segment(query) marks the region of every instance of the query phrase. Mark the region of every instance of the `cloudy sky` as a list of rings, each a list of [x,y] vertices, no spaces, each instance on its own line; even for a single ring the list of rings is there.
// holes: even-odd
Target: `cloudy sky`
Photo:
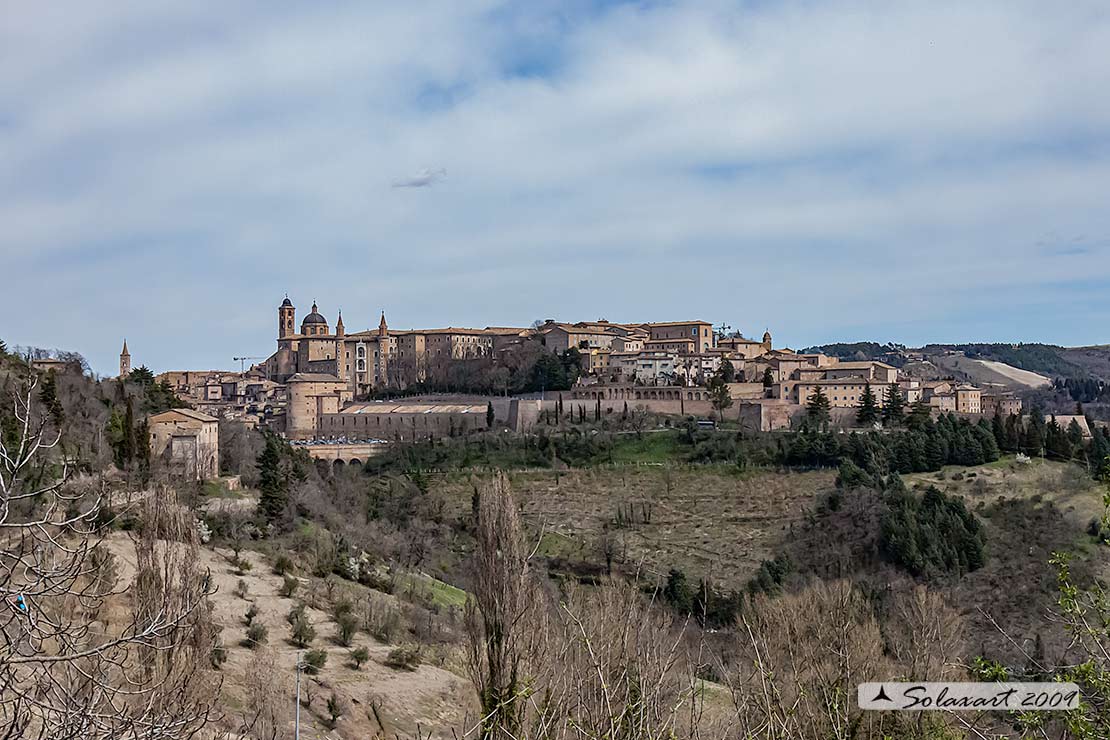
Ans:
[[[109,374],[125,336],[137,363],[161,369],[233,367],[233,355],[267,355],[274,347],[277,307],[287,291],[302,316],[314,299],[331,322],[340,307],[349,331],[373,326],[384,308],[392,327],[526,325],[537,318],[635,320],[704,318],[794,346],[834,340],[1110,342],[1110,6],[1104,0],[959,2],[600,2],[561,0],[325,3],[116,0],[111,3],[19,3],[0,14],[0,337],[9,343],[76,349]]]

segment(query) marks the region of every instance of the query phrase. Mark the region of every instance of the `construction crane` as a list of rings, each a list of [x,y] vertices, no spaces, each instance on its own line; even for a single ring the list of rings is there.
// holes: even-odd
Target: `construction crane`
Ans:
[[[245,361],[249,360],[260,359],[266,359],[262,357],[252,356],[244,356],[242,357],[234,357],[233,360],[235,361],[239,361],[241,365],[241,375],[244,371],[244,365]]]

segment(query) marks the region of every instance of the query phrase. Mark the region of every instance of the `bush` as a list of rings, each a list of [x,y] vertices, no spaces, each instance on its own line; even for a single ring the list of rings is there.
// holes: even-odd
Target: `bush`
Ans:
[[[237,557],[235,563],[236,571],[238,575],[244,575],[252,570],[253,566],[251,562],[245,558],[241,557]]]
[[[294,563],[292,559],[289,555],[283,553],[277,557],[273,565],[273,572],[275,575],[284,576],[294,571]]]
[[[385,665],[391,668],[412,671],[416,669],[421,663],[422,657],[421,652],[419,647],[414,645],[405,645],[393,649],[386,658]]]
[[[306,616],[302,613],[291,623],[291,641],[295,646],[303,648],[307,647],[316,638],[316,632]]]
[[[254,649],[266,642],[268,637],[268,631],[266,627],[259,623],[253,623],[246,629],[246,639],[243,646]]]
[[[342,612],[337,619],[337,630],[336,639],[339,644],[343,646],[350,646],[353,639],[358,629],[358,619],[350,612]]]
[[[289,575],[284,575],[283,582],[279,590],[281,596],[288,598],[292,597],[299,585],[299,581],[296,577]]]
[[[320,649],[315,649],[305,652],[303,659],[303,664],[305,672],[311,675],[315,675],[326,665],[328,657],[326,650]]]
[[[244,621],[247,626],[252,626],[254,618],[258,616],[259,612],[256,605],[253,602],[244,616]]]
[[[339,719],[342,715],[343,709],[342,703],[338,696],[333,692],[327,700],[326,707],[328,714],[328,725],[330,729],[334,729],[337,725]]]
[[[223,664],[227,661],[228,656],[226,647],[222,645],[216,645],[211,649],[210,656],[210,662],[213,668],[217,670],[221,669]]]
[[[360,670],[362,665],[369,660],[369,650],[365,647],[359,647],[352,650],[350,654],[351,659],[356,670]]]
[[[235,595],[242,599],[247,599],[249,590],[247,584],[244,579],[239,579],[234,590]]]

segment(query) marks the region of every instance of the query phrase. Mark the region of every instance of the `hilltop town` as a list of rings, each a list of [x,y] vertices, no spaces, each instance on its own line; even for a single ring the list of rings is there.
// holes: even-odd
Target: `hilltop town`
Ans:
[[[276,347],[273,354],[241,372],[183,370],[159,375],[180,397],[207,414],[260,424],[293,440],[410,440],[452,430],[487,426],[487,410],[492,410],[493,420],[512,430],[527,431],[543,413],[562,403],[588,404],[590,412],[603,416],[637,410],[730,421],[754,432],[796,428],[815,395],[826,397],[833,427],[857,426],[857,409],[869,393],[880,411],[892,396],[902,405],[926,404],[932,412],[979,416],[1021,414],[1022,400],[1004,385],[977,386],[951,378],[922,379],[880,360],[845,360],[833,355],[774,346],[769,330],[756,341],[703,320],[619,323],[603,319],[570,323],[548,320],[525,327],[391,329],[383,312],[375,329],[348,332],[340,313],[333,326],[315,303],[298,323],[295,305],[287,296],[278,308]],[[126,345],[121,360],[121,376],[131,371]]]

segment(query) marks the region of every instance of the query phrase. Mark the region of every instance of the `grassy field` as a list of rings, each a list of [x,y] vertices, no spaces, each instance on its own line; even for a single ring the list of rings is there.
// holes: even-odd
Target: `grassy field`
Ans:
[[[1105,486],[1092,479],[1085,469],[1078,465],[1046,460],[1034,459],[1027,463],[1019,463],[1012,457],[1005,457],[996,462],[968,468],[949,466],[938,472],[909,475],[903,478],[908,486],[921,486],[934,485],[946,492],[961,495],[971,504],[995,502],[999,498],[1039,498],[1055,504],[1069,521],[1082,530],[1092,518],[1100,516],[1103,510],[1102,497]]]
[[[539,544],[539,555],[583,563],[604,563],[604,548],[607,540],[621,566],[661,576],[676,567],[695,579],[706,575],[727,588],[743,586],[763,560],[772,557],[779,541],[811,510],[820,496],[832,489],[835,475],[832,471],[799,473],[741,472],[730,466],[693,466],[671,467],[638,466],[567,471],[534,471],[512,474],[512,485],[530,529]],[[459,513],[470,507],[475,477],[448,476],[438,484]]]

